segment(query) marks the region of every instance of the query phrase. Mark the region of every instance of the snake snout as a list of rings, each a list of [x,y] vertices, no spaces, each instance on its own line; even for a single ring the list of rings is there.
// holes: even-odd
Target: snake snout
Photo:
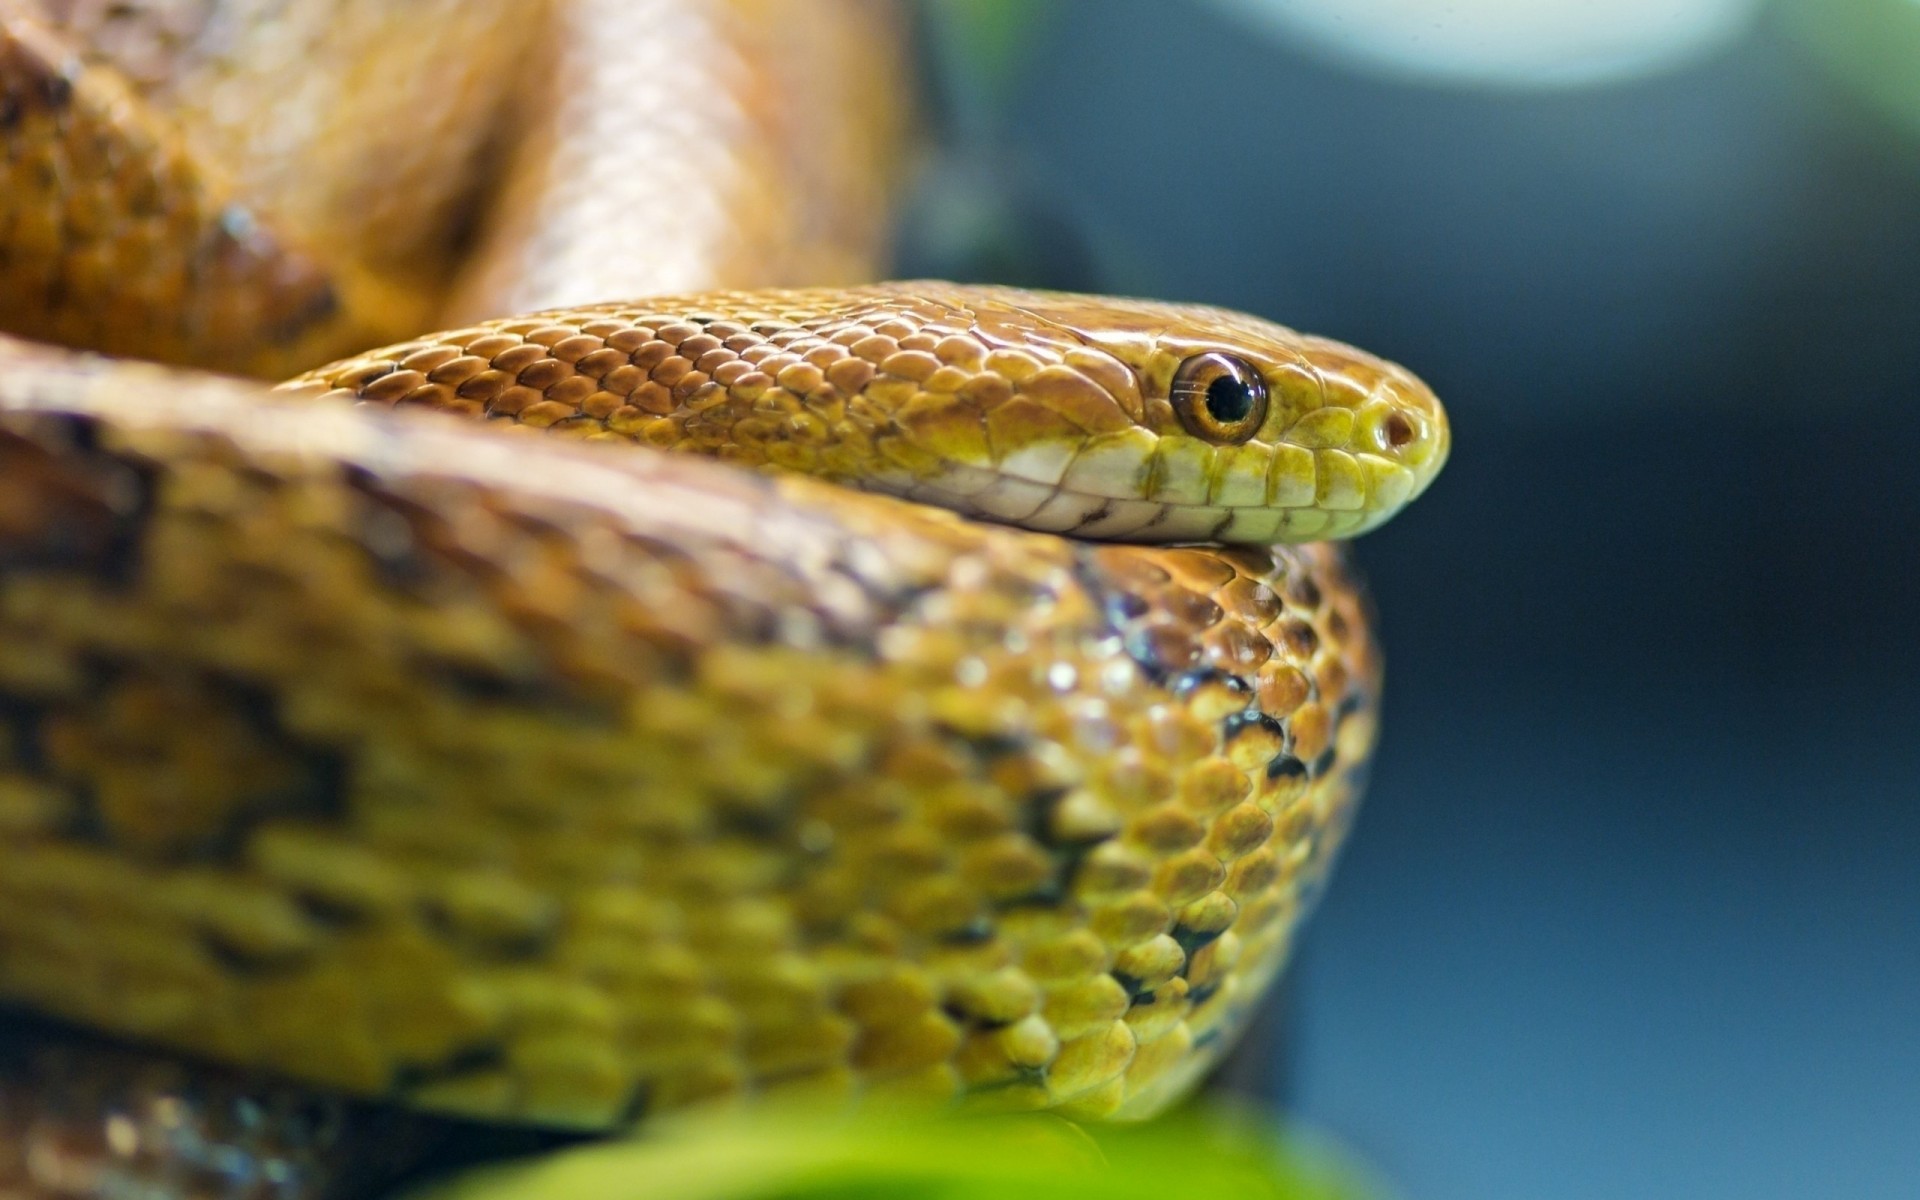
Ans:
[[[1445,460],[1448,436],[1445,415],[1432,391],[1405,369],[1344,344],[1222,309],[976,289],[960,299],[983,341],[942,343],[952,362],[928,354],[902,367],[919,369],[922,377],[870,390],[869,400],[886,407],[888,469],[867,484],[998,522],[1099,540],[1265,544],[1347,538],[1382,524],[1426,488]]]
[[[1425,491],[1445,463],[1451,441],[1445,411],[1432,389],[1406,369],[1339,342],[1309,336],[1296,348],[1297,359],[1268,373],[1275,409],[1263,434],[1272,438],[1277,461],[1293,463],[1296,474],[1287,498],[1311,511],[1306,527],[1324,518],[1321,536],[1349,537],[1372,530]]]
[[[1400,462],[1415,473],[1417,486],[1408,499],[1418,495],[1443,466],[1450,448],[1450,430],[1445,411],[1436,396],[1420,379],[1397,367],[1392,367],[1361,412],[1360,432],[1366,443],[1359,448]]]

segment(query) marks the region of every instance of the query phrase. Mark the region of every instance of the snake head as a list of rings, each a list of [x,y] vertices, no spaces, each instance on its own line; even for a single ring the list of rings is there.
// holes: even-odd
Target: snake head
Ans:
[[[944,397],[930,391],[931,379],[890,420],[907,446],[898,459],[918,462],[912,480],[882,485],[989,519],[1078,536],[1131,541],[1298,542],[1355,536],[1383,523],[1428,486],[1448,456],[1449,432],[1443,409],[1431,390],[1407,370],[1350,346],[1226,309],[1040,292],[910,284],[920,302],[946,309],[980,350],[972,359],[948,341],[953,390]]]

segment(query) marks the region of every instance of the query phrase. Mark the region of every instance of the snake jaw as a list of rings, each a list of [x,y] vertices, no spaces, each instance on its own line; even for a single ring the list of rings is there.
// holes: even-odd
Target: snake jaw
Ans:
[[[1148,394],[1143,419],[1090,432],[1053,411],[1015,395],[985,415],[958,415],[961,405],[903,410],[895,421],[912,445],[912,469],[873,481],[873,487],[989,520],[1091,539],[1145,542],[1221,541],[1251,545],[1349,538],[1384,523],[1427,487],[1446,459],[1448,433],[1444,412],[1427,387],[1404,370],[1327,342],[1290,361],[1267,364],[1263,374],[1272,402],[1258,435],[1243,444],[1215,444],[1179,428],[1163,395]]]
[[[154,922],[138,939],[85,936],[79,956],[0,956],[0,991],[102,1026],[354,1092],[493,1117],[597,1127],[807,1070],[883,1087],[902,1079],[1084,1112],[1145,1115],[1218,1057],[1279,964],[1351,809],[1372,739],[1379,664],[1339,548],[1097,547],[1000,529],[827,486],[607,446],[560,446],[383,407],[449,409],[583,437],[717,455],[743,467],[815,470],[984,516],[1112,539],[1257,541],[1338,537],[1383,518],[1391,486],[1322,469],[1336,455],[1411,488],[1443,455],[1443,427],[1400,373],[1305,338],[1257,359],[1274,374],[1248,439],[1221,445],[1178,423],[1165,387],[1193,345],[1259,354],[1246,338],[1133,341],[1144,365],[965,288],[928,302],[915,290],[732,294],[537,314],[412,341],[314,372],[271,398],[241,384],[0,345],[0,666],[0,733],[50,751],[0,868],[0,932],[25,915],[51,944],[70,909]],[[986,940],[1018,966],[992,989],[940,975]],[[684,965],[707,954],[745,983],[708,995]],[[899,946],[900,986],[864,974],[873,945]],[[251,1014],[291,1014],[250,1042]],[[525,987],[530,964],[562,986]],[[797,881],[770,898],[755,880]]]
[[[1376,528],[1425,490],[1446,460],[1448,433],[1444,411],[1430,389],[1405,369],[1350,346],[1239,313],[1209,307],[921,283],[893,285],[921,300],[964,312],[994,349],[978,366],[988,374],[944,398],[922,391],[892,416],[919,459],[910,485],[882,489],[958,509],[972,516],[1085,538],[1145,542],[1223,541],[1251,545],[1347,538]],[[1241,441],[1200,435],[1177,415],[1171,396],[1182,365],[1204,356],[1232,360],[1265,385],[1265,414]]]

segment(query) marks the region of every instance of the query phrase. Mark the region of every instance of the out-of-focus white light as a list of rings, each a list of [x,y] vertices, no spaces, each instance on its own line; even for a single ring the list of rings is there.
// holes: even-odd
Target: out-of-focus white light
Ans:
[[[1762,0],[1213,0],[1218,5],[1264,23],[1290,37],[1383,72],[1439,80],[1521,87],[1577,86],[1607,82],[1675,66],[1733,40],[1751,25]]]

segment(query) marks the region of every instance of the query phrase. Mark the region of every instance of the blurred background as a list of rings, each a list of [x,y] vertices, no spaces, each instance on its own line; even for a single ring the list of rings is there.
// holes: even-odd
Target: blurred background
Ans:
[[[1411,1198],[1912,1196],[1920,1175],[1920,565],[1920,4],[1912,0],[1581,2],[1574,0],[1059,0],[1045,5],[956,1],[922,9],[944,140],[903,235],[901,270],[1221,302],[1352,341],[1405,362],[1436,386],[1455,418],[1453,463],[1427,498],[1357,551],[1376,588],[1390,659],[1385,741],[1368,805],[1293,977],[1275,1098],[1353,1146]]]

